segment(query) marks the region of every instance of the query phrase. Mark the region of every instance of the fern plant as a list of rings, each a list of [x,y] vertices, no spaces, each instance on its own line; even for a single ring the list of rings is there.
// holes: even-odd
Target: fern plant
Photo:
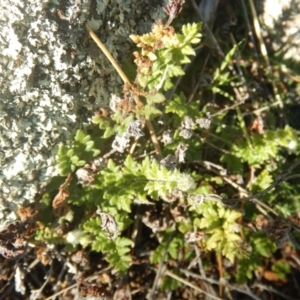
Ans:
[[[174,28],[157,22],[149,34],[129,36],[139,49],[134,53],[137,77],[134,83],[130,83],[123,73],[122,77],[125,81],[123,95],[111,95],[109,107],[100,108],[92,119],[92,123],[83,130],[78,130],[73,141],[60,147],[57,157],[58,168],[61,176],[59,183],[49,185],[43,198],[44,204],[52,198],[57,205],[66,205],[68,213],[57,216],[62,224],[65,220],[76,223],[76,229],[66,234],[62,233],[59,238],[74,246],[90,247],[94,251],[103,253],[107,262],[123,275],[128,270],[133,262],[134,241],[128,233],[135,222],[134,213],[139,205],[147,205],[160,208],[168,217],[167,225],[156,228],[148,216],[142,216],[157,235],[157,244],[149,260],[152,265],[159,265],[164,254],[166,264],[172,265],[175,260],[182,260],[181,264],[188,264],[195,255],[190,248],[193,244],[205,252],[213,252],[224,257],[233,263],[238,261],[236,280],[241,283],[253,276],[253,272],[259,265],[262,257],[268,256],[275,248],[274,243],[260,232],[252,233],[243,221],[243,215],[239,208],[227,206],[226,198],[233,198],[233,191],[225,185],[230,181],[226,173],[243,176],[244,168],[251,167],[261,172],[249,186],[249,191],[254,192],[267,188],[274,180],[272,173],[274,168],[262,166],[279,156],[297,136],[296,131],[288,127],[274,131],[267,131],[263,134],[249,134],[241,124],[243,120],[238,110],[233,132],[228,133],[226,125],[222,121],[229,109],[213,115],[208,113],[208,109],[199,99],[189,102],[183,92],[177,90],[168,101],[165,92],[174,88],[174,78],[186,75],[183,66],[191,62],[190,57],[195,55],[194,46],[200,42],[201,25],[196,23],[183,25],[180,33],[176,33]],[[214,92],[233,100],[221,87],[236,79],[227,68],[237,48],[233,47],[213,76],[214,82],[209,88]],[[210,167],[215,171],[211,174],[201,157],[208,142],[217,150],[222,149]],[[36,236],[38,241],[58,238],[41,229]],[[274,268],[283,278],[288,271],[286,266],[278,264]],[[181,285],[167,279],[164,287],[175,289]],[[236,141],[228,138],[235,138],[235,134],[241,137]],[[218,166],[220,160],[225,167]],[[238,184],[231,184],[235,189]],[[173,234],[169,229],[172,224]]]

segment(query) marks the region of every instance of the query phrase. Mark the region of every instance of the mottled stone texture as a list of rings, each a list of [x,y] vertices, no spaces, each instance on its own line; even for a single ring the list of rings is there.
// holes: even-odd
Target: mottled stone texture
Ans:
[[[285,54],[283,55],[284,59],[291,59],[300,62],[300,47],[299,49],[300,41],[300,0],[268,0],[260,1],[255,1],[260,14],[260,20],[263,25],[263,29],[265,30],[265,35],[267,42],[269,42],[275,51],[280,51]]]
[[[130,59],[132,44],[128,38],[129,34],[147,32],[155,21],[164,16],[162,9],[163,1],[133,0],[68,0],[64,1],[2,0],[0,18],[1,25],[0,38],[0,158],[1,165],[0,188],[0,218],[14,218],[9,213],[26,200],[33,201],[36,195],[52,176],[56,175],[55,162],[55,154],[58,144],[70,138],[76,128],[82,127],[92,115],[92,111],[100,106],[106,106],[111,93],[119,94],[122,86],[122,82],[110,64],[87,34],[85,24],[91,26],[119,62]]]

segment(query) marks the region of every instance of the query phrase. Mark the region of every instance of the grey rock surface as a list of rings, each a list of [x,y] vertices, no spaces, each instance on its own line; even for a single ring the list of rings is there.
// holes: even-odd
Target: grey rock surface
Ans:
[[[265,38],[268,43],[271,44],[274,51],[279,51],[283,53],[283,59],[291,59],[298,62],[300,61],[300,52],[299,48],[300,40],[300,0],[265,0],[263,1],[257,1],[257,7],[260,8],[260,20],[263,26]]]
[[[0,219],[14,219],[13,211],[26,200],[31,202],[53,176],[57,174],[55,166],[55,154],[59,144],[67,141],[73,134],[75,129],[82,127],[93,114],[94,109],[106,105],[111,94],[119,94],[123,83],[108,61],[89,37],[85,29],[87,24],[91,27],[106,45],[114,57],[120,61],[130,58],[132,44],[128,38],[130,34],[147,32],[155,21],[164,16],[162,11],[163,1],[132,0],[128,1],[118,0],[68,0],[64,1],[54,0],[50,1],[20,0],[1,0],[0,9],[0,54],[0,161],[1,165],[0,184]]]

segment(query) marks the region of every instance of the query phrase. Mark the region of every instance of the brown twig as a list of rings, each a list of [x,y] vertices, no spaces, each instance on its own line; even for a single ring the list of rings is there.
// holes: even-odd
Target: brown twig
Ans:
[[[207,278],[206,275],[203,265],[203,263],[201,257],[201,253],[198,246],[196,245],[194,245],[194,250],[196,254],[195,261],[196,259],[199,268],[199,272],[204,279]],[[216,295],[216,293],[211,284],[210,286],[206,280],[203,280],[204,287],[205,287],[207,291],[211,294]]]
[[[221,109],[217,112],[213,114],[210,115],[210,119],[211,118],[221,115],[225,112],[236,108],[245,102],[245,100],[246,99],[242,98],[237,100],[234,104],[230,106],[226,106],[225,108]]]
[[[67,199],[69,195],[69,193],[67,190],[67,189],[71,182],[73,177],[72,178],[72,173],[68,173],[67,177],[63,184],[60,185],[59,190],[59,191],[53,200],[52,205],[53,209],[55,214],[59,216],[65,215],[69,210],[69,207],[67,203]]]
[[[65,288],[58,292],[45,299],[45,300],[49,300],[54,299],[58,296],[77,286],[78,284],[78,282],[74,284]],[[95,280],[100,277],[98,276],[101,274],[102,274],[107,271],[113,268],[110,266],[102,270],[96,274],[94,274],[85,278],[85,280]]]
[[[282,300],[283,299],[292,300],[296,300],[300,298],[296,297],[298,298],[291,297],[282,292],[281,292],[277,290],[271,286],[269,286],[259,283],[255,283],[253,286],[253,288],[259,288],[259,289],[274,293],[275,294],[280,296]]]
[[[224,278],[224,273],[222,259],[222,255],[219,251],[218,253],[216,253],[218,269],[219,271],[219,276],[221,279]],[[221,283],[219,286],[219,295],[222,299],[223,295],[223,286]]]
[[[164,261],[167,254],[167,251],[170,244],[173,238],[175,233],[174,229],[175,229],[173,225],[173,230],[171,234],[170,234],[166,243],[164,252],[162,257],[161,258],[160,264],[158,270],[157,270],[155,279],[152,286],[150,299],[155,300],[155,291],[158,284],[159,279],[162,273],[163,273]]]
[[[51,279],[51,278],[53,274],[53,262],[52,262],[45,281],[42,286],[38,289],[36,290],[32,290],[31,292],[30,299],[35,300],[35,299],[39,299],[43,298],[44,295],[42,294],[43,290]]]
[[[274,216],[282,218],[278,213],[269,206],[263,202],[258,199],[266,194],[271,190],[285,181],[296,178],[300,178],[300,174],[291,174],[292,171],[300,165],[300,160],[289,167],[286,172],[281,175],[277,177],[273,184],[268,187],[262,191],[258,193],[253,195],[249,195],[249,192],[239,185],[234,182],[228,177],[221,174],[222,170],[220,168],[218,171],[211,168],[208,169],[214,173],[218,174],[228,183],[235,188],[241,193],[248,196],[240,198],[224,199],[223,198],[223,202],[227,204],[234,204],[239,202],[250,201],[256,204],[260,211],[262,207],[273,214]],[[300,231],[300,226],[291,220],[285,218],[283,219],[287,222],[297,230]],[[198,162],[202,165],[206,167],[211,166],[206,162]]]
[[[277,178],[274,182],[274,183],[262,191],[256,194],[246,197],[238,199],[229,199],[225,201],[239,201],[237,202],[245,201],[249,200],[250,201],[254,200],[256,198],[261,197],[268,193],[271,190],[282,183],[283,182],[289,180],[289,179],[298,178],[300,177],[300,174],[298,174],[290,175],[293,170],[299,165],[300,165],[300,160],[295,163],[284,173],[278,177]]]
[[[127,77],[117,62],[113,57],[109,51],[106,47],[96,35],[93,31],[89,26],[86,26],[86,28],[92,38],[98,46],[108,59],[116,70],[124,82],[125,83],[130,83],[129,79]]]
[[[242,195],[249,195],[249,192],[245,189],[233,181],[225,175],[223,174],[226,174],[226,169],[225,169],[220,166],[218,170],[214,170],[211,166],[214,166],[210,163],[205,161],[203,162],[198,162],[212,172],[221,176],[222,176],[223,180],[229,184],[233,187]],[[275,216],[279,215],[270,207],[266,204],[262,202],[255,197],[251,200],[251,201],[255,203],[258,209],[264,214],[266,213],[261,209],[263,208],[270,212],[272,212]],[[224,202],[229,203],[229,204],[238,202],[241,199],[246,199],[244,198],[239,198],[237,199],[223,199]],[[238,201],[233,201],[236,200]]]
[[[169,2],[166,8],[163,8],[164,12],[168,15],[169,15],[169,18],[165,26],[165,27],[169,26],[172,22],[178,15],[182,10],[182,6],[184,2],[184,0],[169,0]]]
[[[212,284],[219,285],[224,285],[224,279],[223,282],[220,280],[216,280],[202,275],[196,274],[192,272],[182,269],[180,269],[180,272],[184,274],[185,276],[203,280],[208,282]],[[260,298],[259,298],[250,291],[250,288],[248,291],[241,288],[243,287],[231,284],[225,281],[227,287],[231,290],[235,290],[239,292],[247,295],[256,300],[260,300]]]

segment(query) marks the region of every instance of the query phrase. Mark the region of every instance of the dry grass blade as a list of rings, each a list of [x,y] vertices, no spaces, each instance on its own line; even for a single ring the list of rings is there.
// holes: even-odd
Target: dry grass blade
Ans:
[[[130,85],[130,81],[129,80],[119,65],[113,57],[109,51],[106,47],[96,35],[93,31],[89,26],[86,26],[86,28],[92,38],[101,50],[103,52],[114,67],[124,82],[125,83],[129,83]]]

